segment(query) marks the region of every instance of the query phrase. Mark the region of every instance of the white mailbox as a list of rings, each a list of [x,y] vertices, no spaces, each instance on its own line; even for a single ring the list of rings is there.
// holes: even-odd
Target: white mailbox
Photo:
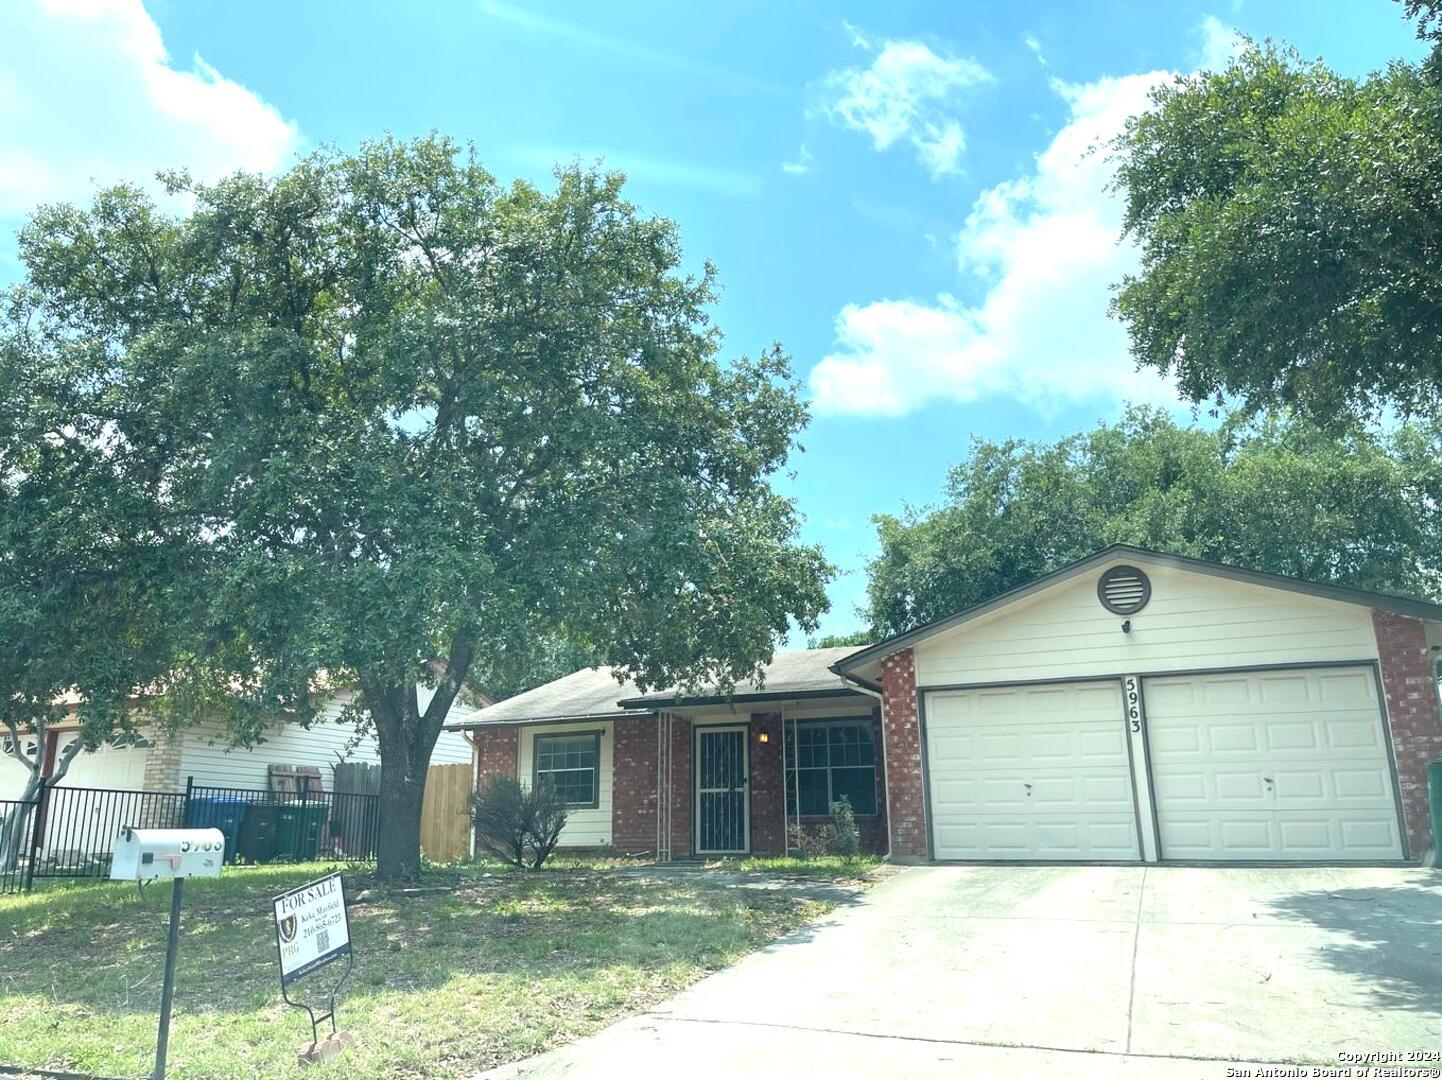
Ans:
[[[126,827],[121,833],[114,845],[110,878],[114,880],[148,880],[219,876],[224,859],[224,834],[218,829],[138,829]]]

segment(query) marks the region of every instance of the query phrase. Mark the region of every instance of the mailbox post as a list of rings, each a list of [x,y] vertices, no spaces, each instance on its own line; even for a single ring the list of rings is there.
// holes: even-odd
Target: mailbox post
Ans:
[[[152,1080],[163,1080],[165,1074],[176,962],[178,954],[180,921],[184,882],[187,877],[217,877],[224,862],[224,835],[219,829],[141,829],[125,828],[115,843],[110,876],[112,880],[132,880],[140,883],[160,879],[173,880],[155,1065]]]

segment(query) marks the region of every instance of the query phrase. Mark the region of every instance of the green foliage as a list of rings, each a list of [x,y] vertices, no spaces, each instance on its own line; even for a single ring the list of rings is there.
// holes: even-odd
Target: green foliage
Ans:
[[[860,850],[860,838],[853,811],[848,797],[843,796],[837,801],[832,803],[830,807],[831,822],[834,838],[834,853],[848,859],[856,857]]]
[[[1418,596],[1435,596],[1442,570],[1442,425],[1405,425],[1383,436],[1356,429],[1341,435],[1292,418],[1230,419],[1213,431],[1179,424],[1161,412],[1132,408],[1121,421],[1048,444],[1015,440],[974,442],[969,457],[950,472],[944,504],[932,510],[877,517],[881,551],[870,567],[869,614],[878,635],[897,633],[964,608],[1118,542],[1319,581]]]
[[[31,774],[21,797],[36,799],[42,786],[60,783],[76,753],[130,736],[135,732],[137,694],[155,688],[168,674],[183,641],[200,555],[196,526],[175,516],[164,485],[170,450],[163,444],[132,445],[131,436],[149,423],[143,400],[78,376],[92,360],[90,346],[35,315],[37,296],[21,287],[0,297],[0,742]],[[79,725],[79,736],[51,762],[46,730],[63,719]],[[0,866],[12,865],[22,820],[17,815],[0,834]]]
[[[492,855],[520,869],[539,870],[553,852],[567,818],[566,807],[547,778],[525,788],[515,777],[494,773],[471,799],[471,810],[478,842]]]
[[[712,269],[685,275],[675,226],[641,213],[621,196],[622,176],[560,169],[553,191],[498,183],[468,152],[439,137],[367,143],[355,156],[322,150],[275,180],[240,174],[207,186],[176,173],[168,183],[193,209],[174,218],[131,187],[104,190],[89,208],[42,207],[20,238],[27,283],[13,298],[32,333],[22,359],[46,373],[66,408],[125,412],[121,453],[162,459],[165,497],[207,543],[204,606],[186,621],[197,641],[179,702],[226,696],[237,737],[252,740],[277,713],[308,721],[324,691],[354,685],[379,737],[388,812],[380,843],[383,873],[418,871],[419,785],[442,721],[478,654],[480,683],[521,684],[558,641],[649,686],[729,681],[754,672],[794,623],[814,629],[831,571],[817,548],[799,544],[796,509],[767,483],[785,465],[808,415],[781,349],[724,363],[708,311],[717,290]],[[423,710],[413,687],[432,679],[437,693]]]
[[[845,647],[860,647],[870,644],[873,636],[869,630],[863,629],[844,634],[831,634],[816,638],[808,639],[808,649],[821,649]]]
[[[1272,45],[1250,47],[1223,71],[1184,77],[1154,92],[1155,108],[1132,119],[1117,146],[1119,188],[1126,198],[1125,229],[1141,244],[1141,272],[1124,280],[1114,302],[1139,363],[1174,375],[1182,392],[1194,402],[1241,402],[1252,409],[1289,405],[1322,422],[1379,414],[1390,405],[1407,414],[1435,415],[1442,398],[1442,72],[1437,51],[1425,65],[1395,64],[1362,80],[1351,80]],[[1408,5],[1424,36],[1437,33],[1437,6],[1416,0]]]

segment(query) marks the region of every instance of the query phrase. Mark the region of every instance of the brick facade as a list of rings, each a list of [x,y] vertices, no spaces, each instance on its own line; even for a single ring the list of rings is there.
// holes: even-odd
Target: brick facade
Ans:
[[[671,775],[672,819],[672,858],[688,858],[692,851],[692,726],[689,721],[677,717],[672,720]]]
[[[656,716],[649,715],[618,719],[614,723],[612,807],[612,845],[619,855],[651,855],[655,853],[657,837],[657,755],[658,741]]]
[[[1399,788],[1411,857],[1420,858],[1433,848],[1427,793],[1427,764],[1442,757],[1442,723],[1423,622],[1392,612],[1373,610],[1372,617],[1378,645],[1384,695],[1397,768]]]
[[[666,721],[652,714],[618,718],[613,722],[611,823],[612,846],[619,855],[655,856],[658,822],[656,794],[658,778],[658,744]],[[777,711],[751,714],[747,734],[749,759],[750,847],[753,854],[778,855],[786,853],[785,835],[782,714]],[[688,858],[693,852],[692,820],[694,797],[692,766],[693,730],[691,722],[676,716],[671,719],[671,858]],[[477,746],[477,786],[494,774],[517,775],[520,727],[511,726],[474,728],[471,734]],[[878,708],[872,711],[873,737],[876,750],[877,814],[857,818],[862,850],[883,855],[887,850],[886,765],[882,733],[882,711]],[[806,817],[802,824],[823,824],[829,817]]]
[[[912,649],[904,649],[886,656],[881,665],[883,727],[885,735],[887,810],[890,827],[890,854],[896,862],[924,861],[928,853],[923,770],[914,660]]]
[[[146,750],[142,786],[143,790],[150,792],[175,792],[184,788],[181,772],[182,735],[178,732],[166,732],[158,729],[145,732],[149,745]]]
[[[472,736],[477,748],[476,785],[478,789],[488,777],[497,774],[515,777],[518,769],[519,729],[515,727],[489,727],[473,730]]]
[[[751,849],[754,854],[781,855],[785,853],[785,838],[783,825],[784,803],[782,728],[782,715],[776,712],[752,713],[748,730],[750,746],[750,803]],[[759,738],[764,733],[768,740],[763,744]]]

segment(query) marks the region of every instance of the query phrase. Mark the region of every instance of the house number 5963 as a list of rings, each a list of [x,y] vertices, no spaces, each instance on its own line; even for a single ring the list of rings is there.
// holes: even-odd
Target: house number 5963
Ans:
[[[1137,677],[1127,676],[1124,681],[1127,716],[1131,732],[1137,733],[1141,731],[1140,697]]]

